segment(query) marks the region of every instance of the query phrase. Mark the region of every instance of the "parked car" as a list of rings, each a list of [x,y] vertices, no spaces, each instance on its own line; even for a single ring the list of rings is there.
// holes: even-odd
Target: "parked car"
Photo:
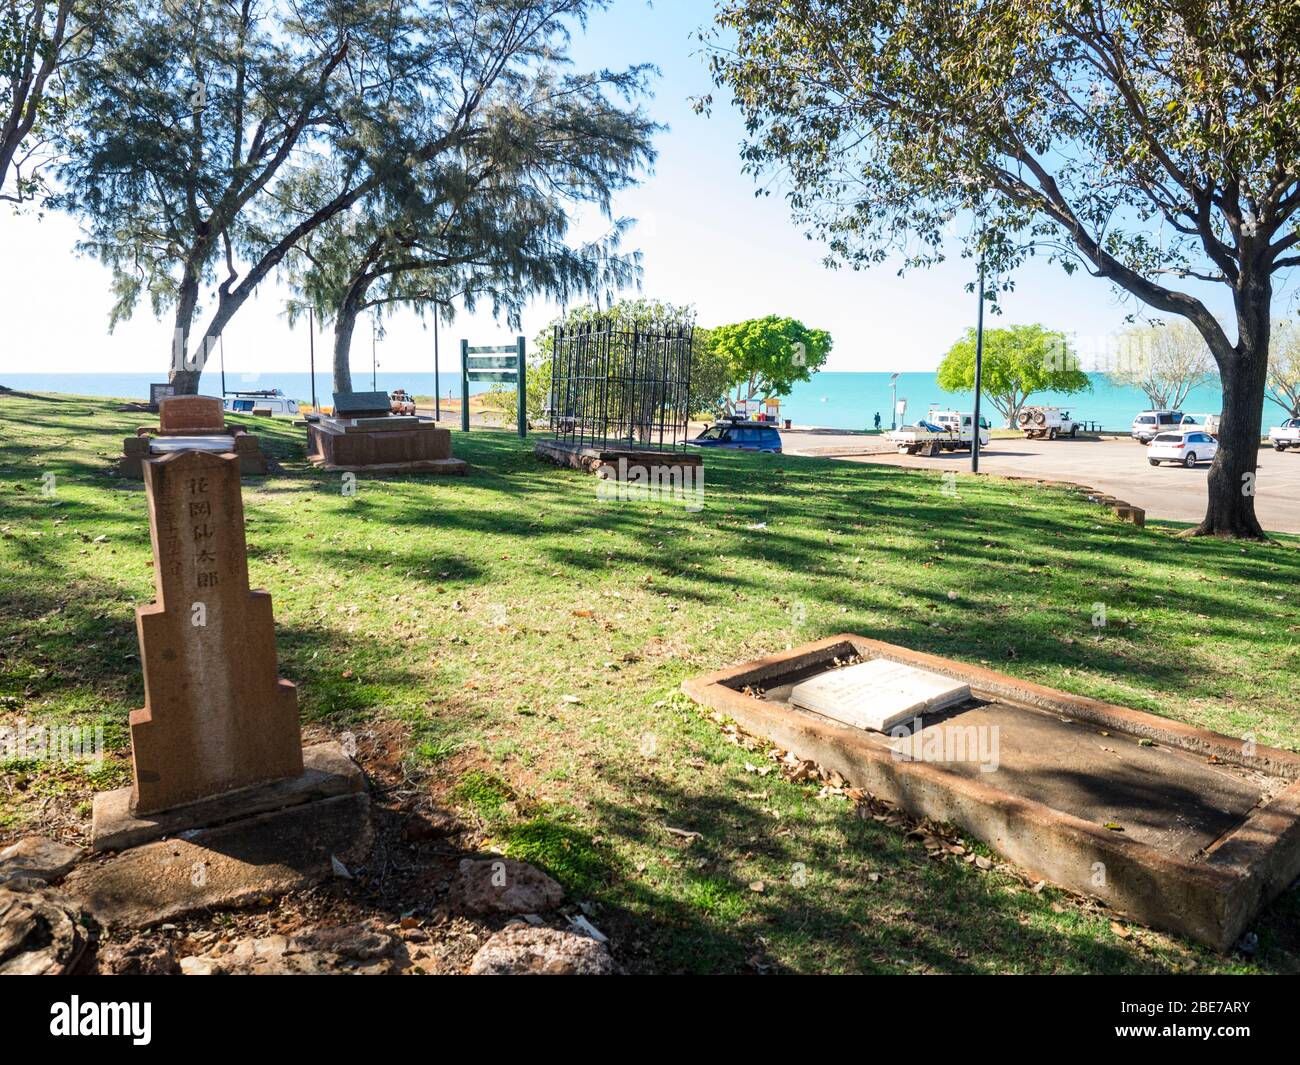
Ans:
[[[1198,462],[1212,460],[1218,449],[1218,443],[1209,433],[1200,428],[1160,433],[1151,441],[1148,451],[1149,465],[1156,466],[1163,462],[1177,462],[1189,468],[1194,467]]]
[[[1132,424],[1131,433],[1132,438],[1144,444],[1150,443],[1157,434],[1173,429],[1193,420],[1179,411],[1157,410],[1142,411],[1136,416]]]
[[[393,390],[390,394],[390,404],[392,413],[399,415],[413,415],[417,412],[414,397],[404,389],[399,388]]]
[[[1300,418],[1292,418],[1285,421],[1280,425],[1270,430],[1269,439],[1275,449],[1280,452],[1292,448],[1300,449]]]
[[[1017,424],[1030,440],[1039,437],[1055,439],[1059,436],[1076,436],[1081,424],[1072,419],[1070,412],[1057,407],[1033,406],[1022,408],[1017,418]]]
[[[718,448],[776,453],[782,452],[782,443],[779,431],[770,423],[761,423],[744,420],[729,420],[716,423],[688,442],[689,446]]]

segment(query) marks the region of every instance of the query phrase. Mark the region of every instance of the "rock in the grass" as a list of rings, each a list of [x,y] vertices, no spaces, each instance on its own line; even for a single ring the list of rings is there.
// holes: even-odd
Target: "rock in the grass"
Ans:
[[[469,969],[470,975],[612,975],[617,971],[606,946],[587,936],[553,929],[512,924],[490,938],[474,956]]]
[[[32,877],[47,881],[57,880],[69,872],[81,853],[78,848],[39,836],[29,836],[0,851],[0,882],[13,877]]]
[[[0,884],[0,975],[60,975],[70,971],[85,949],[86,941],[80,924],[81,912],[72,901],[38,878],[14,878]]]
[[[398,973],[410,964],[402,941],[390,935],[376,921],[313,931],[293,936],[278,935],[246,939],[204,955],[180,959],[180,970],[187,975],[211,975],[344,974],[377,975]]]
[[[98,970],[102,975],[171,975],[181,972],[171,944],[156,937],[136,936],[124,943],[101,946],[98,952]]]
[[[452,893],[453,901],[467,912],[477,914],[507,914],[540,913],[555,907],[563,897],[563,889],[554,879],[527,863],[504,858],[464,859],[459,864],[459,876]]]

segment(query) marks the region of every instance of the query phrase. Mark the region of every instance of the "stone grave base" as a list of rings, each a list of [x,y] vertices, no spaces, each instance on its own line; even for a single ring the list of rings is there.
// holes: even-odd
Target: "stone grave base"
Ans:
[[[451,455],[451,432],[426,418],[393,416],[372,418],[340,419],[323,417],[307,425],[309,461],[325,470],[348,472],[412,472],[442,474],[464,474],[468,472],[468,463]]]
[[[699,451],[663,451],[645,448],[583,445],[554,440],[538,440],[533,447],[535,455],[547,461],[593,473],[604,465],[617,469],[621,459],[628,467],[639,466],[648,469],[656,467],[702,467],[704,458]]]
[[[360,769],[344,752],[338,742],[327,742],[303,748],[304,771],[299,776],[186,804],[167,811],[137,817],[130,812],[131,786],[96,794],[93,801],[91,851],[122,850],[167,836],[174,836],[194,828],[215,826],[234,820],[316,801],[364,791],[364,777]]]
[[[136,480],[143,480],[143,461],[151,457],[151,448],[156,440],[166,438],[142,435],[123,438],[123,453],[118,465],[118,476]],[[241,476],[265,476],[268,472],[268,459],[261,450],[259,437],[251,434],[240,433],[233,436],[233,450],[238,458]]]
[[[912,816],[955,824],[1034,876],[1100,901],[1149,926],[1183,935],[1223,952],[1231,948],[1259,911],[1300,876],[1300,754],[1260,746],[1245,749],[1242,741],[1135,710],[1060,692],[998,673],[847,633],[684,682],[684,692],[799,757],[837,771],[852,785],[901,807]],[[928,715],[906,734],[888,735],[848,726],[789,703],[792,686],[852,660],[885,658],[966,682],[973,693],[965,703]]]
[[[91,847],[96,851],[119,850],[118,854],[77,867],[64,882],[63,889],[107,927],[145,927],[202,909],[238,906],[305,887],[339,873],[336,862],[345,870],[364,859],[373,837],[363,771],[333,742],[304,748],[304,773],[299,777],[187,805],[165,813],[136,818],[129,813],[130,788],[95,796]]]

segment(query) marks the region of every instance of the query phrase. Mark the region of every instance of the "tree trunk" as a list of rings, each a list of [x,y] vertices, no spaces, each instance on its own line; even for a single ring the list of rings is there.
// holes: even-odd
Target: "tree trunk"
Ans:
[[[345,304],[336,317],[334,335],[333,364],[333,390],[340,393],[353,391],[350,369],[350,349],[358,311],[355,307]]]
[[[190,331],[198,300],[199,290],[198,258],[192,254],[184,269],[174,319],[173,335],[170,339],[170,366],[168,381],[174,386],[177,395],[193,395],[197,393],[208,345],[204,340],[200,342],[197,353],[191,358],[189,354]]]
[[[1270,334],[1272,286],[1268,274],[1262,271],[1253,278],[1244,279],[1235,295],[1238,324],[1238,341],[1235,347],[1216,354],[1223,390],[1223,406],[1218,436],[1219,448],[1208,476],[1208,500],[1205,518],[1192,534],[1254,539],[1266,538],[1255,514],[1255,486],[1262,425],[1262,410],[1267,374]]]
[[[356,319],[364,307],[366,294],[374,278],[364,267],[353,274],[349,288],[336,315],[333,360],[333,387],[335,392],[353,392],[350,368],[350,350]]]

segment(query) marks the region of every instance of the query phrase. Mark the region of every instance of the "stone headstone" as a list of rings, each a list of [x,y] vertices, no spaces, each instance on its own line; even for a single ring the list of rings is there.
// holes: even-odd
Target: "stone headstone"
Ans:
[[[156,410],[161,400],[175,395],[175,385],[168,383],[151,383],[149,387],[150,389],[150,397],[149,404],[151,408]]]
[[[333,393],[333,416],[342,419],[387,416],[391,411],[391,401],[388,393],[382,391]]]
[[[249,588],[239,462],[233,454],[181,450],[143,462],[154,556],[156,602],[137,609],[137,625],[144,676],[145,707],[130,714],[134,775],[131,812],[143,815],[303,773],[303,762],[295,686],[278,678],[271,597]]]
[[[225,428],[223,404],[219,398],[193,395],[164,397],[159,401],[160,432],[170,434],[224,432]]]
[[[878,658],[820,674],[793,687],[789,700],[795,705],[848,725],[885,733],[896,725],[927,712],[934,712],[959,703],[970,697],[969,685],[946,676],[882,658]]]

